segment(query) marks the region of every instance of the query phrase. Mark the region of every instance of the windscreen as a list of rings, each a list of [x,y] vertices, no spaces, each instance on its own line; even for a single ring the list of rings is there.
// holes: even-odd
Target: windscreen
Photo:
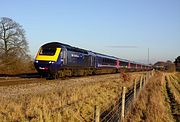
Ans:
[[[48,55],[52,56],[55,55],[56,49],[57,48],[42,48],[39,54],[40,55]]]

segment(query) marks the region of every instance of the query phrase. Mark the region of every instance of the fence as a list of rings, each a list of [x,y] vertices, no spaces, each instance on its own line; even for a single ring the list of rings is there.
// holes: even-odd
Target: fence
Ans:
[[[125,115],[127,113],[128,109],[129,108],[131,103],[137,98],[138,93],[142,90],[149,80],[150,78],[154,73],[152,71],[147,73],[146,74],[141,76],[139,81],[137,77],[134,81],[134,84],[132,88],[128,90],[126,87],[122,87],[123,91],[117,98],[115,102],[107,108],[100,108],[100,106],[96,105],[94,107],[94,112],[91,113],[87,116],[82,116],[81,113],[77,112],[73,110],[72,111],[73,115],[71,121],[86,122],[90,121],[97,122],[117,122],[124,121]],[[61,116],[61,121],[65,120],[63,119],[62,118],[64,117]],[[66,108],[66,106],[65,108],[64,106],[64,111]],[[79,102],[79,101],[80,100],[76,101]],[[68,108],[68,105],[67,107]]]
[[[148,72],[145,76],[141,76],[140,81],[134,80],[134,87],[127,92],[126,87],[123,87],[123,91],[121,96],[119,96],[119,97],[115,104],[111,106],[105,111],[101,113],[100,110],[101,109],[97,106],[95,106],[95,112],[94,121],[97,122],[117,122],[121,121],[123,122],[125,117],[125,113],[127,113],[129,107],[133,100],[136,99],[137,95],[143,88],[146,85],[150,78],[153,74],[153,72]]]

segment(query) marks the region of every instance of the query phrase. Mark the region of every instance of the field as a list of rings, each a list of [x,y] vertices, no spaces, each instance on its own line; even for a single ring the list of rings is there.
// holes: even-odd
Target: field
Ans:
[[[150,121],[161,122],[179,122],[180,120],[180,74],[178,73],[162,73],[162,72],[156,74],[153,79],[150,80],[144,89],[140,94],[138,98],[132,106],[132,107],[127,116],[126,117],[126,121],[130,121],[134,122],[141,121],[145,121],[152,122]]]
[[[97,104],[100,107],[101,113],[107,110],[110,106],[116,102],[118,97],[121,96],[122,88],[124,85],[129,91],[133,86],[134,80],[140,80],[140,77],[146,73],[127,73],[129,80],[125,81],[119,74],[114,74],[94,76],[81,77],[71,78],[56,80],[34,79],[28,79],[30,80],[34,80],[34,84],[32,81],[28,84],[19,84],[0,86],[0,122],[12,121],[21,122],[77,122],[81,121],[86,122],[94,121],[94,109]],[[125,117],[125,121],[129,122],[144,121],[150,121],[167,122],[179,121],[180,113],[180,73],[170,73],[156,72],[154,76],[149,79],[149,80],[142,90],[138,95],[137,99],[134,101]],[[13,79],[8,79],[0,78],[0,82],[10,81]],[[23,80],[25,79],[18,78],[15,80]]]
[[[112,104],[117,98],[121,94],[122,86],[126,86],[129,90],[133,85],[133,81],[136,77],[138,79],[144,73],[129,73],[128,76],[132,79],[126,82],[121,78],[119,74],[113,74],[97,76],[91,76],[79,78],[72,78],[64,80],[51,80],[47,82],[43,82],[37,83],[16,85],[4,86],[0,86],[0,121],[25,121],[35,122],[40,121],[38,122],[45,121],[65,121],[63,122],[71,121],[69,122],[76,121],[92,121],[93,119],[94,109],[95,105],[100,106],[102,112]],[[0,81],[4,82],[2,78]]]

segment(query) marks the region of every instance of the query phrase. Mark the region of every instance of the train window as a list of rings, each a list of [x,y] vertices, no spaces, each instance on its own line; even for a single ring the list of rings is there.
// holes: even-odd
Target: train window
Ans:
[[[56,50],[55,48],[44,48],[43,50],[42,48],[39,54],[40,55],[50,55],[51,56],[55,54]]]
[[[67,48],[68,52],[69,51],[80,53],[87,54],[89,53],[85,50],[77,48]]]
[[[116,60],[105,58],[104,57],[102,61],[104,65],[115,65],[116,64]]]

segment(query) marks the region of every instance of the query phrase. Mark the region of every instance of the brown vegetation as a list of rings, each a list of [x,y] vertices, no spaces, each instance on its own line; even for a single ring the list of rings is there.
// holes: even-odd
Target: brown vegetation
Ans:
[[[34,66],[33,67],[33,62],[31,58],[27,56],[28,57],[24,57],[24,59],[15,57],[8,57],[8,59],[5,58],[0,61],[0,74],[4,74],[13,75],[24,73],[32,73],[36,72]]]
[[[126,121],[131,122],[144,121],[153,122],[169,122],[174,121],[173,116],[172,116],[170,107],[169,100],[166,89],[166,82],[164,77],[162,73],[157,73],[159,74],[156,74],[155,78],[150,80],[144,89],[143,92],[140,93],[138,98],[136,102],[133,105],[127,117],[126,116]]]
[[[178,80],[175,76],[174,78],[174,75],[168,75],[170,76],[166,76],[167,85],[166,88],[167,86],[168,95],[170,102],[172,115],[173,115],[175,120],[179,122],[180,120],[180,85],[179,78]]]
[[[127,82],[120,78],[119,74],[115,74],[99,76],[95,76],[79,78],[70,79],[59,82],[58,80],[54,80],[50,82],[31,84],[20,85],[14,86],[6,86],[0,87],[0,120],[5,121],[28,121],[32,122],[51,121],[75,122],[84,121],[93,121],[94,108],[96,104],[101,108],[101,112],[105,111],[111,105],[117,100],[117,96],[121,94],[122,86],[126,86],[129,90],[133,85],[133,80],[138,77],[142,75],[142,73],[131,73],[126,75],[129,76],[133,79]],[[155,121],[162,122],[160,121],[169,122],[179,119],[173,116],[179,116],[179,87],[180,74],[174,73],[156,73],[154,77],[152,77],[139,95],[126,117],[125,121]],[[175,109],[172,109],[172,105],[167,88],[169,88],[173,97],[175,101],[173,105]]]
[[[28,43],[25,36],[25,31],[20,24],[11,19],[6,17],[2,17],[1,19],[0,17],[0,74],[16,74],[30,72],[33,70],[32,67],[32,60],[28,54]]]
[[[122,86],[126,86],[129,90],[133,86],[133,82],[132,82],[134,78],[139,76],[142,74],[137,74],[131,73],[132,80],[128,82],[123,82],[123,80],[119,78],[119,74],[114,74],[108,75],[87,77],[83,78],[79,78],[64,80],[60,82],[57,80],[52,82],[41,84],[34,84],[14,86],[5,87],[0,87],[0,120],[7,121],[29,121],[33,122],[42,121],[63,121],[67,122],[76,121],[93,121],[94,106],[96,105],[100,106],[102,112],[110,105],[115,101],[117,96],[121,93]]]
[[[120,72],[120,78],[124,80],[124,82],[129,82],[131,79],[130,75],[128,73],[124,73],[126,72],[122,70]]]

